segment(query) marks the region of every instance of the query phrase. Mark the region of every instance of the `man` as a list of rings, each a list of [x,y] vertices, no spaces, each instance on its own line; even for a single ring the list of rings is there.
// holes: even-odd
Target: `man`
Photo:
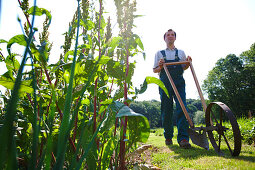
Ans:
[[[185,51],[179,50],[175,47],[174,43],[176,39],[176,32],[170,29],[164,34],[164,41],[166,42],[167,48],[156,53],[155,58],[153,70],[154,73],[159,73],[160,79],[166,87],[169,93],[170,97],[168,98],[164,91],[160,87],[159,90],[161,101],[161,110],[162,124],[164,128],[164,132],[165,142],[166,145],[172,145],[173,131],[173,123],[172,119],[173,115],[173,97],[177,105],[176,106],[177,115],[176,118],[176,123],[178,132],[177,140],[181,148],[190,148],[191,146],[189,142],[189,138],[188,131],[189,126],[185,116],[177,99],[175,95],[169,80],[163,68],[163,64],[169,62],[187,61],[191,61],[191,57],[189,55],[186,59]],[[185,64],[181,65],[167,66],[169,72],[172,78],[178,91],[186,108],[186,98],[185,85],[185,81],[183,77],[183,73],[189,66],[189,64]]]

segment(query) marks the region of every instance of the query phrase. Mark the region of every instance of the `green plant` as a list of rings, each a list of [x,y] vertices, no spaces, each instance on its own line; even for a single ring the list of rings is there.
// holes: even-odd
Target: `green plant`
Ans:
[[[198,125],[199,124],[205,124],[205,113],[202,111],[196,111],[195,114],[194,119],[194,123]]]
[[[103,16],[103,0],[96,1],[78,0],[77,10],[69,26],[69,30],[65,34],[65,41],[63,47],[63,51],[58,62],[54,64],[48,63],[52,43],[48,41],[48,31],[51,21],[51,13],[45,9],[36,6],[36,0],[30,9],[28,0],[24,0],[20,5],[27,19],[24,28],[24,34],[15,36],[8,41],[0,39],[0,43],[6,43],[8,52],[7,56],[2,55],[1,60],[9,70],[0,77],[0,84],[7,88],[6,94],[1,96],[4,100],[0,115],[1,123],[0,136],[2,140],[0,146],[0,169],[6,168],[13,169],[21,168],[40,169],[92,169],[125,168],[125,153],[134,150],[137,142],[145,142],[149,135],[149,124],[147,119],[142,115],[134,112],[128,108],[129,100],[127,95],[136,95],[131,91],[132,87],[131,79],[136,64],[129,61],[129,57],[133,57],[144,48],[138,35],[132,32],[135,7],[135,2],[116,0],[115,2],[119,13],[127,12],[119,23],[121,30],[119,37],[112,37],[110,18],[107,23]],[[34,15],[46,16],[42,31],[39,36],[39,45],[35,40]],[[17,60],[18,55],[12,47],[14,43],[26,47],[21,64]],[[30,25],[29,16],[33,18]],[[95,9],[98,2],[99,10]],[[72,44],[74,44],[74,50],[72,50]]]
[[[240,118],[237,120],[240,128],[242,139],[243,142],[250,144],[255,143],[254,138],[255,140],[255,118],[250,119],[244,118]]]
[[[163,136],[164,131],[165,130],[161,128],[157,128],[155,131],[155,135],[158,136]]]

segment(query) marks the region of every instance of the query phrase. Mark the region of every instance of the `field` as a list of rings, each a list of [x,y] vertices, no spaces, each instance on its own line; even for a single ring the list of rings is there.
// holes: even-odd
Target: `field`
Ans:
[[[176,140],[176,136],[173,140],[173,146],[166,146],[164,142],[163,131],[162,129],[158,129],[151,132],[148,140],[146,144],[151,147],[142,152],[140,159],[136,160],[142,164],[144,164],[151,169],[212,169],[255,169],[255,147],[252,145],[242,144],[242,149],[240,155],[237,157],[232,157],[228,151],[227,146],[223,144],[223,150],[226,154],[224,156],[220,156],[216,153],[211,145],[209,151],[208,151],[193,144],[191,149],[184,149],[180,148]],[[176,135],[176,128],[175,133]]]

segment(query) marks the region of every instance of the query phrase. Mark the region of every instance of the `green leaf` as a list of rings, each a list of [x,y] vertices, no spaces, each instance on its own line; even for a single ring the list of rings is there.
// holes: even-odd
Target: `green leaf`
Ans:
[[[70,78],[70,73],[67,69],[64,73],[63,77],[66,83],[68,83],[68,82]]]
[[[113,135],[113,133],[109,133],[109,138],[107,139],[105,145],[104,143],[104,148],[102,150],[103,154],[102,152],[102,162],[101,160],[102,165],[102,169],[108,169],[109,166],[108,161],[109,163],[111,159],[115,149],[117,145],[118,144],[114,143],[116,139],[115,138]]]
[[[71,50],[67,52],[64,57],[64,62],[67,63],[68,56],[71,55],[73,56],[74,52],[75,51]]]
[[[161,89],[163,89],[167,96],[169,97],[169,95],[168,91],[165,86],[163,82],[159,79],[154,77],[147,76],[146,79],[147,83],[149,84],[153,83],[158,85]]]
[[[126,78],[126,82],[129,83],[130,83],[132,78],[134,74],[135,67],[135,63],[129,63],[129,67],[128,76]]]
[[[127,106],[123,106],[119,111],[119,113],[115,116],[119,118],[128,116],[128,125],[129,135],[129,140],[133,142],[146,142],[149,136],[150,132],[150,128],[149,123],[146,117],[143,115],[135,112]]]
[[[10,89],[12,90],[14,86],[15,82],[16,81],[10,78],[4,77],[6,76],[1,76],[0,79],[0,85],[4,86],[5,88]],[[32,93],[33,92],[33,88],[30,86],[31,80],[24,80],[26,81],[22,81],[21,84],[19,91],[20,92]]]
[[[87,30],[91,30],[91,29],[95,28],[95,26],[94,22],[93,22],[90,20],[84,20],[86,21],[81,20],[80,23],[80,25],[87,29]]]
[[[134,33],[135,41],[139,47],[143,50],[144,50],[144,47],[142,42],[139,36],[135,34]]]
[[[119,41],[120,42],[122,38],[120,37],[113,37],[109,44],[109,51],[108,52],[109,54],[113,52],[115,48],[119,45]]]
[[[16,58],[14,58],[16,57],[12,55],[11,57],[9,54],[5,60],[6,66],[9,71],[15,70],[13,71],[17,72],[20,66],[20,64]]]
[[[136,88],[136,94],[140,94],[144,93],[147,89],[148,84],[149,84],[153,83],[157,85],[162,89],[163,89],[167,96],[169,97],[169,95],[168,91],[165,86],[163,82],[159,79],[155,77],[147,76],[144,81],[144,83],[140,86],[140,90]]]
[[[43,8],[39,8],[36,6],[34,6],[30,8],[27,12],[31,15],[33,15],[34,7],[35,9],[35,14],[36,16],[40,16],[44,14],[49,18],[49,23],[46,25],[49,26],[50,25],[52,17],[50,12],[47,10]]]
[[[123,106],[119,111],[117,115],[115,116],[118,118],[124,117],[127,116],[142,116],[144,115],[135,112],[127,106]]]
[[[107,99],[104,101],[100,102],[100,105],[108,105],[112,103],[113,101],[113,99]]]
[[[14,43],[18,43],[19,45],[26,46],[27,44],[26,40],[26,36],[22,34],[23,35],[17,35],[11,38],[8,43],[7,46],[7,50],[9,54],[10,56],[11,54],[11,47]]]
[[[0,39],[0,43],[7,43],[9,42],[3,39]]]
[[[107,23],[106,23],[104,18],[102,14],[101,19],[101,29],[104,29],[106,27]]]
[[[64,62],[67,63],[69,59],[70,60],[73,60],[73,57],[67,58],[70,56],[68,55],[74,56],[74,52],[75,51],[71,50],[67,52],[64,57]],[[77,56],[81,54],[81,52],[79,51],[77,51]]]
[[[105,55],[101,56],[100,60],[98,64],[107,64],[110,59],[111,61],[111,58],[107,56],[103,56]],[[98,61],[99,57],[97,57],[96,56],[95,61]]]
[[[119,62],[111,60],[107,63],[107,75],[108,73],[109,77],[113,77],[118,79],[120,80],[124,80],[125,76],[126,77],[124,72],[123,71],[123,64],[122,66]]]

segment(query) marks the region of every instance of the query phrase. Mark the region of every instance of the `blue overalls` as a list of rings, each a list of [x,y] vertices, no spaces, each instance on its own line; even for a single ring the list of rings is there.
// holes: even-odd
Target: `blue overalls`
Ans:
[[[173,119],[172,121],[173,113],[173,97],[176,103],[176,123],[178,131],[177,141],[179,142],[184,139],[189,140],[188,130],[189,126],[185,116],[183,112],[176,96],[175,95],[169,80],[163,68],[160,73],[160,79],[164,84],[166,87],[169,93],[169,99],[167,96],[164,91],[160,88],[159,89],[160,96],[161,100],[161,113],[162,123],[164,130],[164,135],[165,139],[172,139],[173,137]],[[182,100],[187,109],[186,98],[185,85],[185,81],[183,77],[183,73],[184,71],[181,65],[170,65],[172,66],[167,66],[169,72],[173,80]],[[178,56],[178,51],[175,47],[175,60],[168,60],[167,61],[165,52],[163,49],[161,52],[164,58],[165,62],[165,63],[172,62],[177,62],[180,60]]]

